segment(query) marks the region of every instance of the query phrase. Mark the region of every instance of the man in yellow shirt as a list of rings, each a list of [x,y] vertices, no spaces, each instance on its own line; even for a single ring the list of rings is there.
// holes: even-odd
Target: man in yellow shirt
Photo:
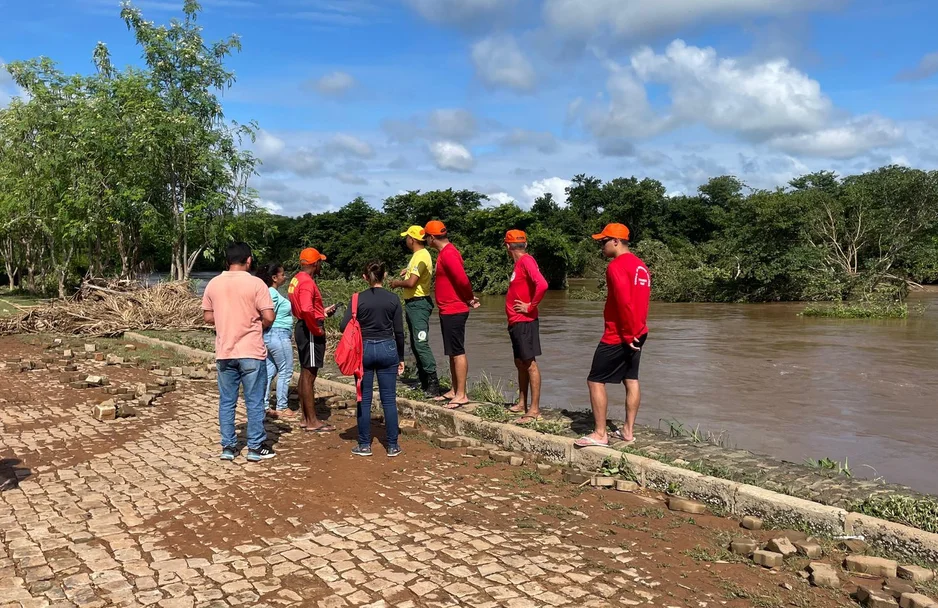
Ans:
[[[433,270],[433,261],[425,245],[425,230],[419,226],[411,226],[400,235],[406,238],[406,245],[413,253],[407,268],[401,271],[402,280],[392,281],[391,287],[404,289],[405,314],[409,330],[411,347],[416,359],[418,375],[422,389],[431,396],[438,396],[440,391],[435,359],[429,343],[429,321],[434,305],[430,295],[430,288]]]

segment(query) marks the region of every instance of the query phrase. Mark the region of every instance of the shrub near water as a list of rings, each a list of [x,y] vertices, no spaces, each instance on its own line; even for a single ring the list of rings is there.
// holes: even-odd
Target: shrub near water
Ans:
[[[808,305],[801,314],[806,317],[817,317],[847,319],[903,319],[908,317],[909,309],[907,304],[900,302],[868,302],[819,303]]]
[[[867,515],[895,522],[906,524],[928,532],[938,533],[938,500],[931,497],[917,498],[899,495],[871,497],[856,505],[851,510]]]

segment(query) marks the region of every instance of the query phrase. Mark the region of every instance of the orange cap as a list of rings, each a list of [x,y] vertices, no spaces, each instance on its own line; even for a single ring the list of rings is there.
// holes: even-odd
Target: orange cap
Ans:
[[[630,236],[629,230],[625,225],[618,223],[611,223],[606,225],[601,233],[592,235],[592,239],[599,240],[606,238],[613,238],[628,241]]]
[[[518,243],[527,243],[527,237],[525,232],[521,230],[510,230],[506,233],[504,242],[507,244]]]
[[[316,248],[307,248],[302,250],[299,257],[301,265],[311,265],[321,261],[327,260],[326,256],[321,254]]]
[[[426,234],[433,236],[447,236],[447,230],[443,222],[436,220],[432,220],[426,224],[425,229]]]

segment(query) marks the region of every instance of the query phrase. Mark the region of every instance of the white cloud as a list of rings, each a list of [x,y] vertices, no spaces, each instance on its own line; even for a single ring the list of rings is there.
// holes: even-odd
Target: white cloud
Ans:
[[[334,136],[326,146],[330,150],[341,154],[345,154],[355,156],[362,158],[372,158],[376,154],[373,148],[370,144],[359,138],[345,133],[339,133]]]
[[[506,34],[486,38],[475,43],[472,47],[471,56],[477,75],[484,84],[491,88],[506,88],[519,92],[529,92],[533,90],[536,84],[536,75],[533,67],[521,51],[513,37]]]
[[[258,198],[256,201],[258,206],[272,213],[279,213],[284,210],[282,205],[270,199]]]
[[[630,66],[642,81],[668,85],[672,102],[670,110],[673,120],[684,122],[702,121],[715,130],[730,130],[758,140],[782,133],[812,131],[824,126],[833,104],[821,91],[820,84],[793,67],[784,58],[749,65],[732,58],[719,59],[714,49],[689,46],[681,40],[674,40],[661,55],[646,47],[633,54]]]
[[[840,0],[547,0],[543,6],[544,20],[555,30],[575,37],[588,38],[600,34],[610,33],[616,37],[629,40],[650,39],[679,31],[686,26],[697,26],[703,23],[729,22],[737,23],[742,19],[757,17],[786,15],[807,10],[821,10],[843,4]]]
[[[533,148],[545,154],[551,154],[557,151],[558,147],[558,143],[554,135],[548,131],[535,131],[516,128],[511,131],[500,139],[499,142],[503,147],[516,149],[525,148]]]
[[[926,79],[938,73],[938,51],[923,55],[918,65],[912,68],[901,71],[896,78],[901,81],[913,81]]]
[[[323,170],[324,162],[317,154],[308,148],[304,147],[289,148],[284,140],[264,130],[259,130],[254,145],[254,151],[262,163],[259,169],[262,174],[279,173],[291,173],[303,177],[312,177],[320,174]]]
[[[609,95],[609,104],[603,108],[596,107],[586,110],[585,117],[586,126],[598,137],[617,137],[622,138],[651,136],[665,130],[672,121],[668,118],[657,116],[649,103],[644,84],[639,81],[631,69],[612,65],[613,72],[607,81],[607,88]],[[578,113],[582,105],[582,99],[577,99],[571,104]],[[569,109],[567,115],[573,115]]]
[[[902,139],[904,135],[903,130],[891,120],[872,115],[866,115],[854,118],[839,125],[821,129],[814,132],[778,137],[770,140],[770,144],[789,153],[807,156],[841,159],[852,158],[863,152],[875,148],[893,145]]]
[[[513,8],[515,0],[406,0],[407,3],[426,19],[440,24],[463,24],[493,17]]]
[[[498,206],[502,205],[515,203],[515,199],[506,192],[497,192],[495,193],[487,194],[489,201],[488,206]]]
[[[464,146],[458,143],[450,141],[439,141],[430,144],[430,151],[436,165],[439,169],[457,172],[470,172],[475,163],[474,159],[470,151]]]
[[[536,199],[548,193],[551,193],[555,202],[562,206],[566,205],[567,197],[566,188],[570,186],[573,182],[559,177],[551,177],[545,179],[536,181],[528,185],[522,186],[522,191],[528,205],[532,205]]]
[[[337,172],[334,177],[339,181],[345,184],[356,185],[366,185],[369,183],[367,179],[359,175],[348,172]]]
[[[436,137],[446,140],[464,141],[474,136],[477,128],[476,119],[472,113],[463,109],[438,109],[431,112],[428,118],[428,126]]]
[[[355,87],[357,83],[354,77],[345,72],[340,71],[337,71],[327,74],[316,80],[313,86],[321,95],[329,97],[342,97]]]

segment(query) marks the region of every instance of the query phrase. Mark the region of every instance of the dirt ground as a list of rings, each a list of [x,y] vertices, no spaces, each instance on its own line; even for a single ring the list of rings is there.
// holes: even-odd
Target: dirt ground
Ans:
[[[180,380],[176,389],[133,418],[102,422],[91,417],[92,405],[110,397],[101,389],[74,389],[62,383],[61,367],[19,372],[15,357],[37,361],[51,352],[14,336],[0,339],[0,444],[0,482],[10,488],[0,494],[0,606],[362,606],[676,606],[700,608],[711,606],[851,606],[852,582],[837,591],[812,588],[798,573],[808,562],[796,559],[777,571],[760,568],[726,551],[730,538],[748,535],[730,518],[669,512],[660,495],[583,488],[562,482],[560,471],[541,472],[530,463],[517,468],[455,450],[442,450],[416,435],[402,438],[403,456],[389,460],[381,444],[384,428],[377,426],[373,458],[352,457],[355,435],[353,410],[331,410],[337,434],[305,433],[289,423],[268,421],[267,428],[278,454],[273,460],[252,464],[240,457],[233,463],[218,461],[217,393],[212,382]],[[104,373],[115,386],[154,381],[152,372],[80,359],[79,371]],[[110,341],[98,348],[123,353],[124,343]],[[162,356],[141,346],[135,352],[151,361]],[[167,358],[163,367],[180,364],[179,358]],[[766,539],[779,535],[765,530],[757,537]],[[243,434],[243,409],[239,409],[239,430]]]

